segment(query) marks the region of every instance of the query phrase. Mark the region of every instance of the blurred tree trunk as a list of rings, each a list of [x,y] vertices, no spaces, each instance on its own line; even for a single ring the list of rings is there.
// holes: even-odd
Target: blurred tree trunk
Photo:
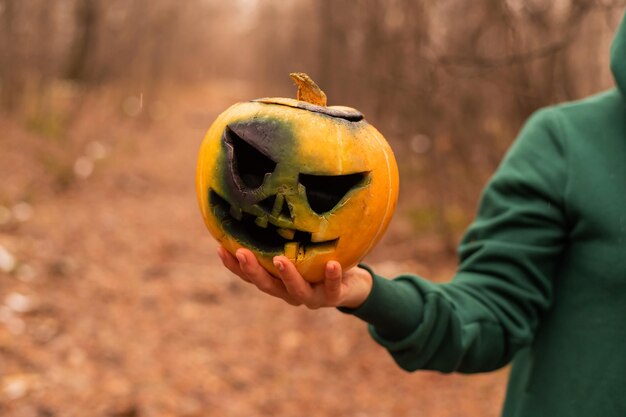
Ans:
[[[76,6],[75,15],[75,22],[76,28],[66,72],[66,78],[77,81],[84,82],[88,80],[89,76],[89,69],[90,57],[94,52],[96,44],[96,39],[98,19],[98,7],[97,0],[79,0]]]
[[[381,11],[380,0],[369,0],[362,5],[363,10],[366,14],[365,23],[365,37],[362,67],[366,69],[364,76],[364,85],[368,86],[370,97],[370,104],[373,108],[373,114],[375,118],[383,119],[386,106],[389,102],[385,99],[387,95],[384,84],[384,79],[387,63],[384,59],[383,55],[385,46],[383,21],[384,17],[384,10]]]
[[[332,90],[333,72],[333,47],[335,34],[333,20],[333,0],[318,0],[318,14],[320,33],[318,45],[319,55],[319,62],[318,66],[319,76],[319,84],[322,88]]]
[[[20,63],[16,48],[17,44],[15,37],[16,5],[15,0],[0,0],[0,5],[3,10],[2,17],[3,27],[1,28],[2,38],[1,46],[2,50],[0,56],[2,60],[0,67],[0,96],[2,109],[10,113],[16,109],[21,90],[23,86],[19,74],[19,69]]]
[[[50,99],[50,85],[53,84],[56,70],[56,60],[54,47],[56,34],[55,32],[54,22],[51,18],[54,14],[55,2],[45,1],[38,8],[36,20],[37,34],[35,40],[38,44],[46,44],[47,48],[39,48],[33,51],[33,62],[38,68],[38,76],[34,81],[33,91],[35,96],[30,98],[35,107],[34,111],[38,115],[53,113],[53,104]]]

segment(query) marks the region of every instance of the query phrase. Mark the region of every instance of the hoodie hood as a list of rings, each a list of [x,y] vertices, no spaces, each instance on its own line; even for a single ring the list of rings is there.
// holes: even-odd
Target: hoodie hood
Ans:
[[[626,96],[626,15],[622,20],[622,21],[612,45],[611,52],[611,68],[618,87],[622,94]]]

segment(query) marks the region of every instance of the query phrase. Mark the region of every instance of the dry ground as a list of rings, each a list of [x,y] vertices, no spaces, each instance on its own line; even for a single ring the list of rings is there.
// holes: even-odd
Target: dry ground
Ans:
[[[218,112],[237,99],[250,98],[239,84],[229,84],[227,88],[198,88],[184,94],[171,95],[157,103],[145,96],[137,118],[133,100],[122,105],[116,96],[85,99],[66,139],[53,139],[6,118],[0,120],[0,378],[0,416],[27,417],[285,416],[335,417],[470,416],[497,416],[504,390],[506,372],[476,376],[442,375],[431,372],[406,373],[395,366],[388,354],[370,339],[362,322],[331,309],[312,312],[270,299],[232,276],[221,267],[215,254],[216,245],[205,230],[197,209],[194,182],[196,152],[205,130]],[[437,247],[419,261],[411,259],[422,243],[411,239],[401,212],[396,217],[387,236],[368,260],[381,272],[389,274],[410,270],[438,279],[448,278],[454,267],[450,259],[437,255]],[[91,156],[74,166],[86,151]],[[94,172],[89,175],[90,161],[95,159]]]

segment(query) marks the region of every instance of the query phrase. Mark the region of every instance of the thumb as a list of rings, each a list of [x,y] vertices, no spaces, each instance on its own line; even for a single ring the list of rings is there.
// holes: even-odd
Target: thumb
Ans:
[[[342,270],[341,266],[338,262],[334,261],[329,261],[326,266],[325,273],[324,287],[326,299],[328,304],[334,305],[338,303],[341,295],[342,279]]]

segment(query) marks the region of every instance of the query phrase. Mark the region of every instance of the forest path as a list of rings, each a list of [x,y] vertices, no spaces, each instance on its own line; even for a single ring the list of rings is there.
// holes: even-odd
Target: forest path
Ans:
[[[203,416],[247,417],[262,416],[370,416],[497,416],[503,396],[505,372],[479,376],[444,376],[429,372],[407,374],[394,365],[387,353],[370,339],[362,322],[329,309],[314,312],[292,307],[260,293],[223,270],[215,253],[216,244],[205,229],[197,207],[195,192],[195,166],[199,143],[215,115],[246,94],[236,84],[230,88],[201,88],[167,102],[167,118],[154,121],[116,116],[116,111],[85,111],[72,134],[81,145],[97,143],[107,150],[107,157],[96,161],[92,175],[73,180],[65,192],[57,193],[35,178],[42,162],[33,156],[40,140],[14,123],[0,120],[7,135],[7,157],[17,166],[4,165],[5,178],[24,187],[5,191],[11,197],[29,186],[28,205],[21,205],[22,221],[11,220],[0,227],[0,246],[17,261],[11,272],[0,272],[0,416],[106,416],[110,417]],[[379,270],[392,275],[413,265],[378,261]],[[164,112],[164,102],[154,106]],[[384,251],[374,259],[384,259]]]

